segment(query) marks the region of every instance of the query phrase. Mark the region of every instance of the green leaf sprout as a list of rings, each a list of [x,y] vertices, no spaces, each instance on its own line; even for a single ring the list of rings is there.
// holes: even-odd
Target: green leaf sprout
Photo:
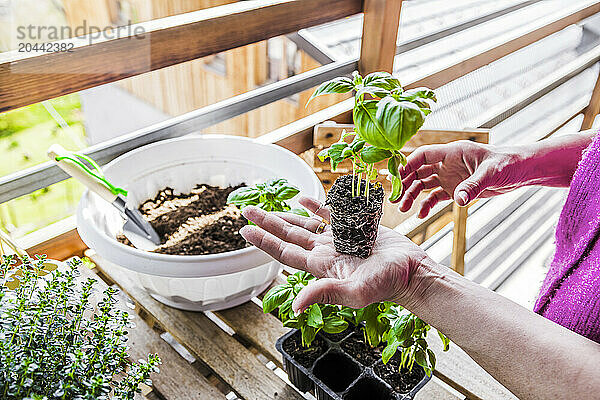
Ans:
[[[283,178],[278,179],[272,179],[266,182],[252,186],[239,188],[229,194],[227,200],[227,204],[232,204],[243,208],[250,205],[259,207],[267,211],[288,212],[309,217],[308,212],[302,208],[291,208],[287,201],[299,194],[300,190],[296,187],[290,184]]]
[[[406,164],[406,158],[401,152],[403,147],[421,128],[427,115],[431,114],[431,104],[438,101],[434,92],[426,88],[415,89],[404,91],[398,79],[386,72],[375,72],[363,77],[355,72],[352,79],[344,77],[334,79],[320,85],[309,100],[321,95],[354,91],[355,104],[353,110],[353,116],[356,132],[345,133],[339,141],[328,148],[321,151],[318,155],[322,161],[329,158],[334,171],[341,162],[348,159],[352,160],[353,170],[353,190],[352,196],[362,196],[361,183],[363,176],[369,182],[376,180],[378,173],[373,164],[388,159],[388,168],[392,185],[391,201],[398,200],[402,191],[402,183],[398,171],[398,166]],[[346,143],[344,139],[351,134],[357,135],[351,144]],[[364,193],[368,202],[369,186],[367,183]]]
[[[427,334],[431,327],[419,318],[394,302],[384,302],[374,303],[360,309],[356,309],[334,305],[314,304],[298,316],[294,315],[292,308],[292,303],[300,291],[316,278],[307,272],[298,272],[293,275],[288,276],[286,283],[276,286],[269,290],[263,299],[263,310],[266,314],[278,309],[278,316],[284,326],[299,329],[301,333],[303,346],[310,347],[318,332],[322,330],[327,333],[341,333],[351,325],[361,327],[366,342],[372,347],[385,346],[382,352],[382,359],[385,364],[400,350],[399,361],[399,369],[405,369],[412,370],[415,364],[420,365],[429,377],[436,366],[436,358],[434,353],[429,347],[427,341]],[[450,342],[440,331],[437,332],[444,346],[443,350],[448,351]]]

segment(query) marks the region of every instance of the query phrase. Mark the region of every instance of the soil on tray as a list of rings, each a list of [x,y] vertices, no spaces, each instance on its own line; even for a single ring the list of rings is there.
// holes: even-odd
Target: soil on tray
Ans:
[[[376,375],[377,375],[391,386],[396,391],[402,394],[408,393],[424,378],[425,374],[424,370],[419,366],[415,364],[413,367],[412,372],[404,368],[399,371],[399,362],[396,358],[392,358],[387,364],[379,363],[373,369]]]
[[[357,182],[352,175],[344,175],[336,180],[327,195],[326,204],[331,208],[331,224],[334,237],[334,244],[338,252],[366,258],[370,255],[377,236],[379,224],[383,211],[384,191],[380,183],[369,183],[369,197],[365,197],[366,180],[361,180],[361,195],[352,196],[352,188]]]
[[[358,361],[365,366],[370,366],[381,359],[381,354],[383,350],[383,346],[379,346],[374,348],[370,347],[365,341],[362,331],[357,331],[343,341],[340,345],[344,350]]]
[[[139,206],[139,210],[160,236],[161,244],[154,252],[163,254],[182,255],[200,255],[221,253],[240,249],[249,246],[238,231],[248,223],[236,206],[226,204],[227,197],[231,192],[244,185],[232,186],[223,188],[202,184],[195,187],[190,193],[181,194],[168,187],[162,190],[152,199],[148,200]],[[124,244],[132,245],[122,234],[116,238]]]
[[[283,344],[283,350],[301,365],[308,369],[312,366],[315,361],[327,350],[327,345],[325,341],[317,336],[308,348],[302,346],[302,340],[299,330],[297,333],[289,337]]]

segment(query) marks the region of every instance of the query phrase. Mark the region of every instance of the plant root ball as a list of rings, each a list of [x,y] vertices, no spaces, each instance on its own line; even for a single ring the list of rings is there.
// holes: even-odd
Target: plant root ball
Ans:
[[[345,175],[337,179],[327,195],[327,204],[331,211],[331,224],[334,237],[334,245],[338,252],[363,258],[367,258],[370,254],[377,238],[379,223],[383,213],[384,190],[379,183],[369,183],[369,198],[365,197],[366,180],[361,179],[361,196],[352,196],[352,184],[357,185],[358,179],[353,179],[352,175]],[[355,185],[355,195],[357,194]]]

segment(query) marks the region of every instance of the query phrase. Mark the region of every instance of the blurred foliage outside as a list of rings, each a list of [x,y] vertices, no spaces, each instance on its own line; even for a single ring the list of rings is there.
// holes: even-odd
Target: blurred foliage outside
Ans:
[[[0,166],[0,176],[4,176],[47,161],[46,151],[51,144],[58,143],[70,150],[78,150],[87,147],[84,125],[82,119],[81,103],[78,95],[73,94],[46,101],[46,107],[52,107],[62,117],[68,126],[61,127],[42,103],[32,105],[0,114],[0,152],[2,159]],[[83,191],[83,186],[72,180],[68,180],[0,205],[0,227],[18,237],[63,219],[72,214]]]

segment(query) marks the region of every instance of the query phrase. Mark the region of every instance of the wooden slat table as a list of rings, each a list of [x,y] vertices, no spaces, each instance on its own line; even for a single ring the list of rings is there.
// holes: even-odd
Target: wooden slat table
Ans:
[[[128,271],[103,259],[92,250],[87,250],[86,254],[96,265],[96,269],[83,271],[84,275],[96,275],[103,286],[117,284],[123,291],[123,308],[129,300],[136,312],[132,312],[135,328],[130,329],[130,354],[134,359],[143,358],[149,353],[158,353],[162,360],[161,372],[153,377],[153,388],[145,395],[145,399],[243,399],[247,400],[298,399],[307,398],[276,374],[275,370],[282,367],[282,358],[275,348],[275,341],[287,331],[273,315],[263,313],[258,299],[230,309],[213,313],[187,312],[168,307],[155,300],[137,284]],[[511,399],[515,398],[456,346],[446,353],[441,353],[441,343],[435,334],[430,334],[433,348],[438,350],[438,367],[434,378],[419,393],[417,400],[497,399]],[[161,337],[161,332],[168,332],[197,360],[191,363]],[[283,280],[286,276],[282,275],[275,282]],[[457,390],[450,389],[442,381]]]

